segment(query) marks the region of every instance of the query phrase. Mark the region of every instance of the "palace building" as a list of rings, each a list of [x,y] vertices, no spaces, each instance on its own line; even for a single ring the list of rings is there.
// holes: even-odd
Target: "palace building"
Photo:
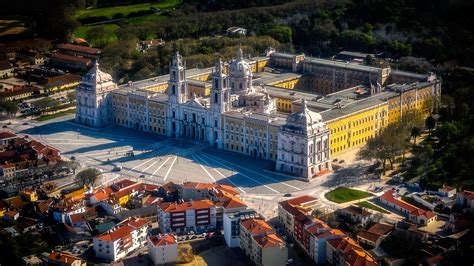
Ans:
[[[177,51],[170,64],[170,74],[117,86],[110,75],[99,70],[97,62],[77,88],[76,122],[95,127],[118,125],[175,138],[185,138],[202,141],[217,148],[240,153],[253,157],[275,161],[275,170],[293,176],[309,180],[331,171],[330,160],[335,156],[363,145],[387,125],[399,121],[405,113],[414,112],[425,117],[429,115],[437,103],[441,92],[441,82],[434,74],[424,75],[392,70],[388,67],[377,68],[350,63],[279,53],[269,49],[264,57],[246,58],[239,47],[235,59],[229,62],[218,61],[214,68],[196,69],[187,69],[183,58]]]

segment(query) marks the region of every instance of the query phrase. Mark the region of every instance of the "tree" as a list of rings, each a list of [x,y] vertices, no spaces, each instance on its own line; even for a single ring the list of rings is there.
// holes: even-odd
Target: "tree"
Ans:
[[[269,35],[278,41],[284,43],[288,43],[292,41],[292,37],[293,33],[291,28],[287,26],[275,26],[269,30],[268,33]]]
[[[402,155],[409,145],[408,138],[408,133],[406,132],[406,128],[396,124],[391,124],[381,131],[379,135],[369,140],[366,145],[360,149],[357,156],[361,159],[371,160],[374,159],[379,160],[382,164],[384,175],[386,170],[386,162],[389,161],[391,169],[393,169],[393,165],[396,157]]]
[[[4,101],[0,102],[0,106],[7,114],[10,118],[11,119],[13,119],[16,115],[19,109],[19,108],[16,102],[5,100],[7,101]]]
[[[84,170],[83,170],[76,174],[76,175],[75,179],[77,183],[83,186],[93,186],[98,178],[101,174],[101,172],[96,168],[88,168]]]
[[[431,136],[432,131],[435,127],[436,125],[436,121],[433,116],[430,116],[426,118],[425,122],[425,126],[428,130],[429,132],[429,136]]]
[[[420,249],[422,244],[420,240],[416,235],[412,234],[408,231],[399,231],[395,230],[387,237],[382,241],[380,245],[384,251],[388,252],[392,256],[398,258],[404,258],[411,261],[416,260],[420,255]]]
[[[413,138],[414,144],[415,145],[416,145],[416,141],[417,137],[419,137],[421,134],[421,128],[420,128],[416,126],[413,126],[411,130],[410,137]]]
[[[69,102],[75,102],[76,100],[76,91],[72,91],[72,92],[67,93],[66,98],[67,98]]]

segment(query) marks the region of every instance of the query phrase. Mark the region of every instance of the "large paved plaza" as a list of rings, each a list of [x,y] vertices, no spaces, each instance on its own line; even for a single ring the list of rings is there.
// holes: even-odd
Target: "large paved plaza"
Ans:
[[[325,176],[311,182],[300,181],[290,177],[273,172],[274,162],[252,158],[238,154],[215,149],[204,143],[185,140],[178,140],[137,131],[123,127],[115,126],[99,129],[91,128],[79,125],[73,122],[73,115],[43,122],[28,121],[26,126],[23,119],[15,121],[9,128],[20,134],[25,134],[51,145],[61,150],[63,156],[70,158],[74,157],[84,167],[98,167],[104,172],[102,183],[111,182],[115,179],[124,177],[161,184],[170,181],[180,183],[188,181],[229,184],[237,187],[244,199],[263,211],[274,212],[276,208],[275,202],[283,198],[286,194],[299,195],[306,194],[319,196],[321,203],[327,207],[331,207],[331,203],[324,199],[323,194],[336,186],[365,184],[369,181],[362,176],[364,168],[357,165],[349,166],[337,172]],[[117,166],[121,166],[123,170],[116,172],[111,170]]]

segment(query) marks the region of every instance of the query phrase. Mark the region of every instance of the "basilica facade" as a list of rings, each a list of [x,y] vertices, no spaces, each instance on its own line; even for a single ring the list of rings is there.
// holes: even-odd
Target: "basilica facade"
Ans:
[[[162,92],[118,87],[112,80],[111,76],[101,71],[96,63],[89,73],[84,76],[82,82],[77,89],[77,101],[76,122],[95,127],[102,127],[114,124],[167,136],[173,138],[185,138],[203,141],[214,147],[240,153],[253,157],[276,161],[276,171],[308,180],[330,171],[330,163],[329,130],[321,115],[308,109],[305,99],[299,100],[299,106],[289,115],[277,111],[276,100],[268,94],[265,86],[254,84],[252,68],[239,47],[235,59],[227,63],[219,60],[211,71],[209,79],[211,86],[209,94],[199,96],[190,92],[185,62],[178,52],[172,57],[166,91]]]

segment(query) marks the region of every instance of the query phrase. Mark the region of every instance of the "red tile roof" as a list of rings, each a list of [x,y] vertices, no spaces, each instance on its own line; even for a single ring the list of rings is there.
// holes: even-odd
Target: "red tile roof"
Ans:
[[[196,200],[198,201],[194,201],[179,203],[162,203],[158,205],[159,207],[162,211],[171,213],[176,212],[182,212],[188,209],[205,209],[210,208],[215,205],[210,201],[208,200]]]
[[[69,254],[60,252],[53,251],[48,257],[48,259],[54,261],[59,262],[62,264],[69,265],[73,265],[74,262],[78,260],[81,261],[81,259]]]
[[[108,187],[101,189],[97,191],[96,192],[94,196],[97,201],[102,201],[106,199],[110,196],[113,191],[112,188]]]
[[[4,216],[14,217],[14,216],[18,215],[18,212],[14,211],[9,211],[5,213],[4,212]]]
[[[223,205],[224,208],[228,209],[239,208],[244,208],[248,206],[243,202],[236,198],[230,198],[230,199],[226,201]]]
[[[470,200],[474,200],[474,193],[473,191],[469,191],[465,190],[465,191],[458,192],[457,195],[466,199]]]
[[[241,220],[241,225],[248,231],[253,235],[256,234],[260,234],[266,232],[273,231],[273,229],[271,225],[270,225],[262,219],[247,219],[245,220]]]
[[[91,63],[91,60],[88,58],[81,57],[69,55],[67,55],[59,53],[56,53],[52,55],[52,59],[54,60],[55,59],[61,61],[65,61],[70,62],[79,63],[87,65],[87,64]]]
[[[149,224],[149,220],[138,218],[134,218],[136,219],[130,219],[125,222],[118,225],[114,228],[96,237],[97,239],[105,241],[116,241],[130,236],[132,233],[134,231],[141,228],[146,225]]]
[[[159,246],[168,245],[177,244],[177,242],[174,236],[170,234],[164,234],[166,235],[154,236],[149,236],[148,238],[152,243],[155,246]]]
[[[81,76],[73,74],[68,73],[63,75],[48,78],[47,83],[48,85],[53,86],[60,86],[73,83],[80,82],[81,78]]]
[[[435,213],[430,211],[426,211],[420,208],[414,206],[403,201],[404,200],[399,200],[394,197],[394,192],[393,190],[389,190],[380,197],[398,206],[403,209],[407,210],[411,215],[418,216],[423,216],[427,218],[427,219],[431,219],[437,215]]]
[[[271,234],[267,234],[258,236],[254,236],[253,239],[263,248],[268,248],[278,246],[284,243],[282,239],[281,239],[274,233],[269,233]]]
[[[381,236],[382,235],[366,231],[361,231],[357,233],[357,237],[359,237],[370,241],[375,243]]]
[[[344,238],[332,239],[331,239],[326,242],[334,248],[334,249],[342,251],[344,254],[349,251],[352,250],[356,249],[357,250],[362,250],[362,248],[352,239],[348,237],[342,237]]]
[[[123,188],[116,192],[113,192],[112,195],[113,195],[117,198],[121,198],[125,196],[127,196],[142,189],[142,184],[136,183],[124,188]]]
[[[323,239],[327,237],[336,235],[339,236],[345,236],[344,232],[338,229],[331,229],[331,230],[323,232],[315,236],[318,239]]]
[[[0,134],[0,140],[9,139],[17,137],[17,135],[11,132],[7,131],[1,131]]]
[[[417,208],[414,206],[403,201],[399,200],[394,197],[394,192],[393,190],[389,190],[385,192],[380,198],[392,203],[406,210],[411,213],[411,212],[416,210]]]
[[[79,214],[74,214],[70,215],[71,223],[73,224],[85,221],[86,220],[84,214],[82,213],[77,213]]]
[[[344,257],[347,264],[347,265],[356,266],[373,266],[378,265],[370,255],[364,251],[355,249],[347,252]]]
[[[305,196],[302,196],[294,198],[287,200],[288,203],[292,205],[301,205],[305,203],[311,202],[317,200],[317,198],[307,195],[303,195]]]
[[[100,54],[101,50],[96,48],[89,47],[77,45],[69,44],[60,44],[56,46],[59,49],[72,51],[77,52],[86,53],[95,55]]]
[[[368,232],[380,235],[384,235],[386,234],[394,229],[394,225],[387,224],[381,223],[376,223],[367,230]]]

